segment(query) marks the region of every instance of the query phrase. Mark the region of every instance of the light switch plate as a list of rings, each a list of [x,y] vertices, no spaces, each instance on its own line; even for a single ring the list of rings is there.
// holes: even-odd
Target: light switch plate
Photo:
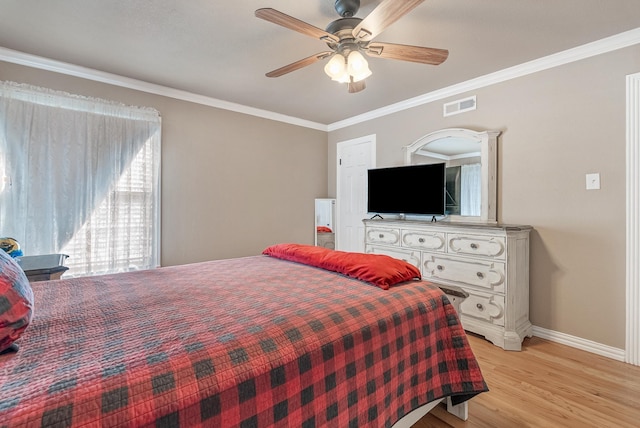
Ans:
[[[600,174],[598,173],[590,173],[586,174],[586,189],[589,190],[599,190],[600,188]]]

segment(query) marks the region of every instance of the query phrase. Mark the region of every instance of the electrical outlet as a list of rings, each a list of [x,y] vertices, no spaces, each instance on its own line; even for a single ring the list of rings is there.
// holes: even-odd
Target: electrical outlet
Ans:
[[[589,190],[599,190],[600,188],[600,174],[598,173],[590,173],[586,174],[586,189]]]

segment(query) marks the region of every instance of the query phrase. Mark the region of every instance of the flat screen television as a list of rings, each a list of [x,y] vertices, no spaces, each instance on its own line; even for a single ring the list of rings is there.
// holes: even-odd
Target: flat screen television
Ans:
[[[417,165],[372,169],[368,170],[368,213],[379,214],[385,213],[392,214],[427,215],[435,216],[445,214],[445,172],[446,168],[444,163]]]

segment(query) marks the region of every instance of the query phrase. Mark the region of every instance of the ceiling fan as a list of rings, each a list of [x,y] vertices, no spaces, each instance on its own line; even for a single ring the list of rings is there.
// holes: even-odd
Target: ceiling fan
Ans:
[[[362,52],[371,57],[386,58],[435,65],[442,64],[448,57],[448,50],[373,41],[375,37],[400,18],[408,13],[425,0],[384,0],[367,16],[363,19],[354,16],[360,7],[360,0],[335,0],[335,10],[342,17],[332,22],[324,30],[271,8],[262,8],[255,11],[257,17],[322,41],[332,50],[321,52],[266,73],[266,77],[278,77],[330,57],[324,69],[326,74],[336,81],[348,84],[348,90],[351,94],[365,89],[365,79],[372,74]]]

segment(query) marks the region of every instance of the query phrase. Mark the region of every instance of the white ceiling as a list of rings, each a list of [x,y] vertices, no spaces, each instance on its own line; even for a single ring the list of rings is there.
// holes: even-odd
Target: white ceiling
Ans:
[[[367,90],[349,95],[344,84],[333,83],[323,72],[324,60],[278,78],[267,78],[264,73],[327,49],[323,42],[254,17],[257,8],[271,7],[323,29],[338,16],[333,7],[334,0],[258,0],[236,1],[196,0],[183,1],[169,0],[0,0],[0,47],[156,84],[200,95],[323,124],[330,124],[461,82],[640,27],[640,0],[427,0],[374,39],[378,41],[449,49],[449,59],[439,66],[367,57],[373,75],[367,79]],[[362,0],[358,17],[365,17],[381,0]]]

